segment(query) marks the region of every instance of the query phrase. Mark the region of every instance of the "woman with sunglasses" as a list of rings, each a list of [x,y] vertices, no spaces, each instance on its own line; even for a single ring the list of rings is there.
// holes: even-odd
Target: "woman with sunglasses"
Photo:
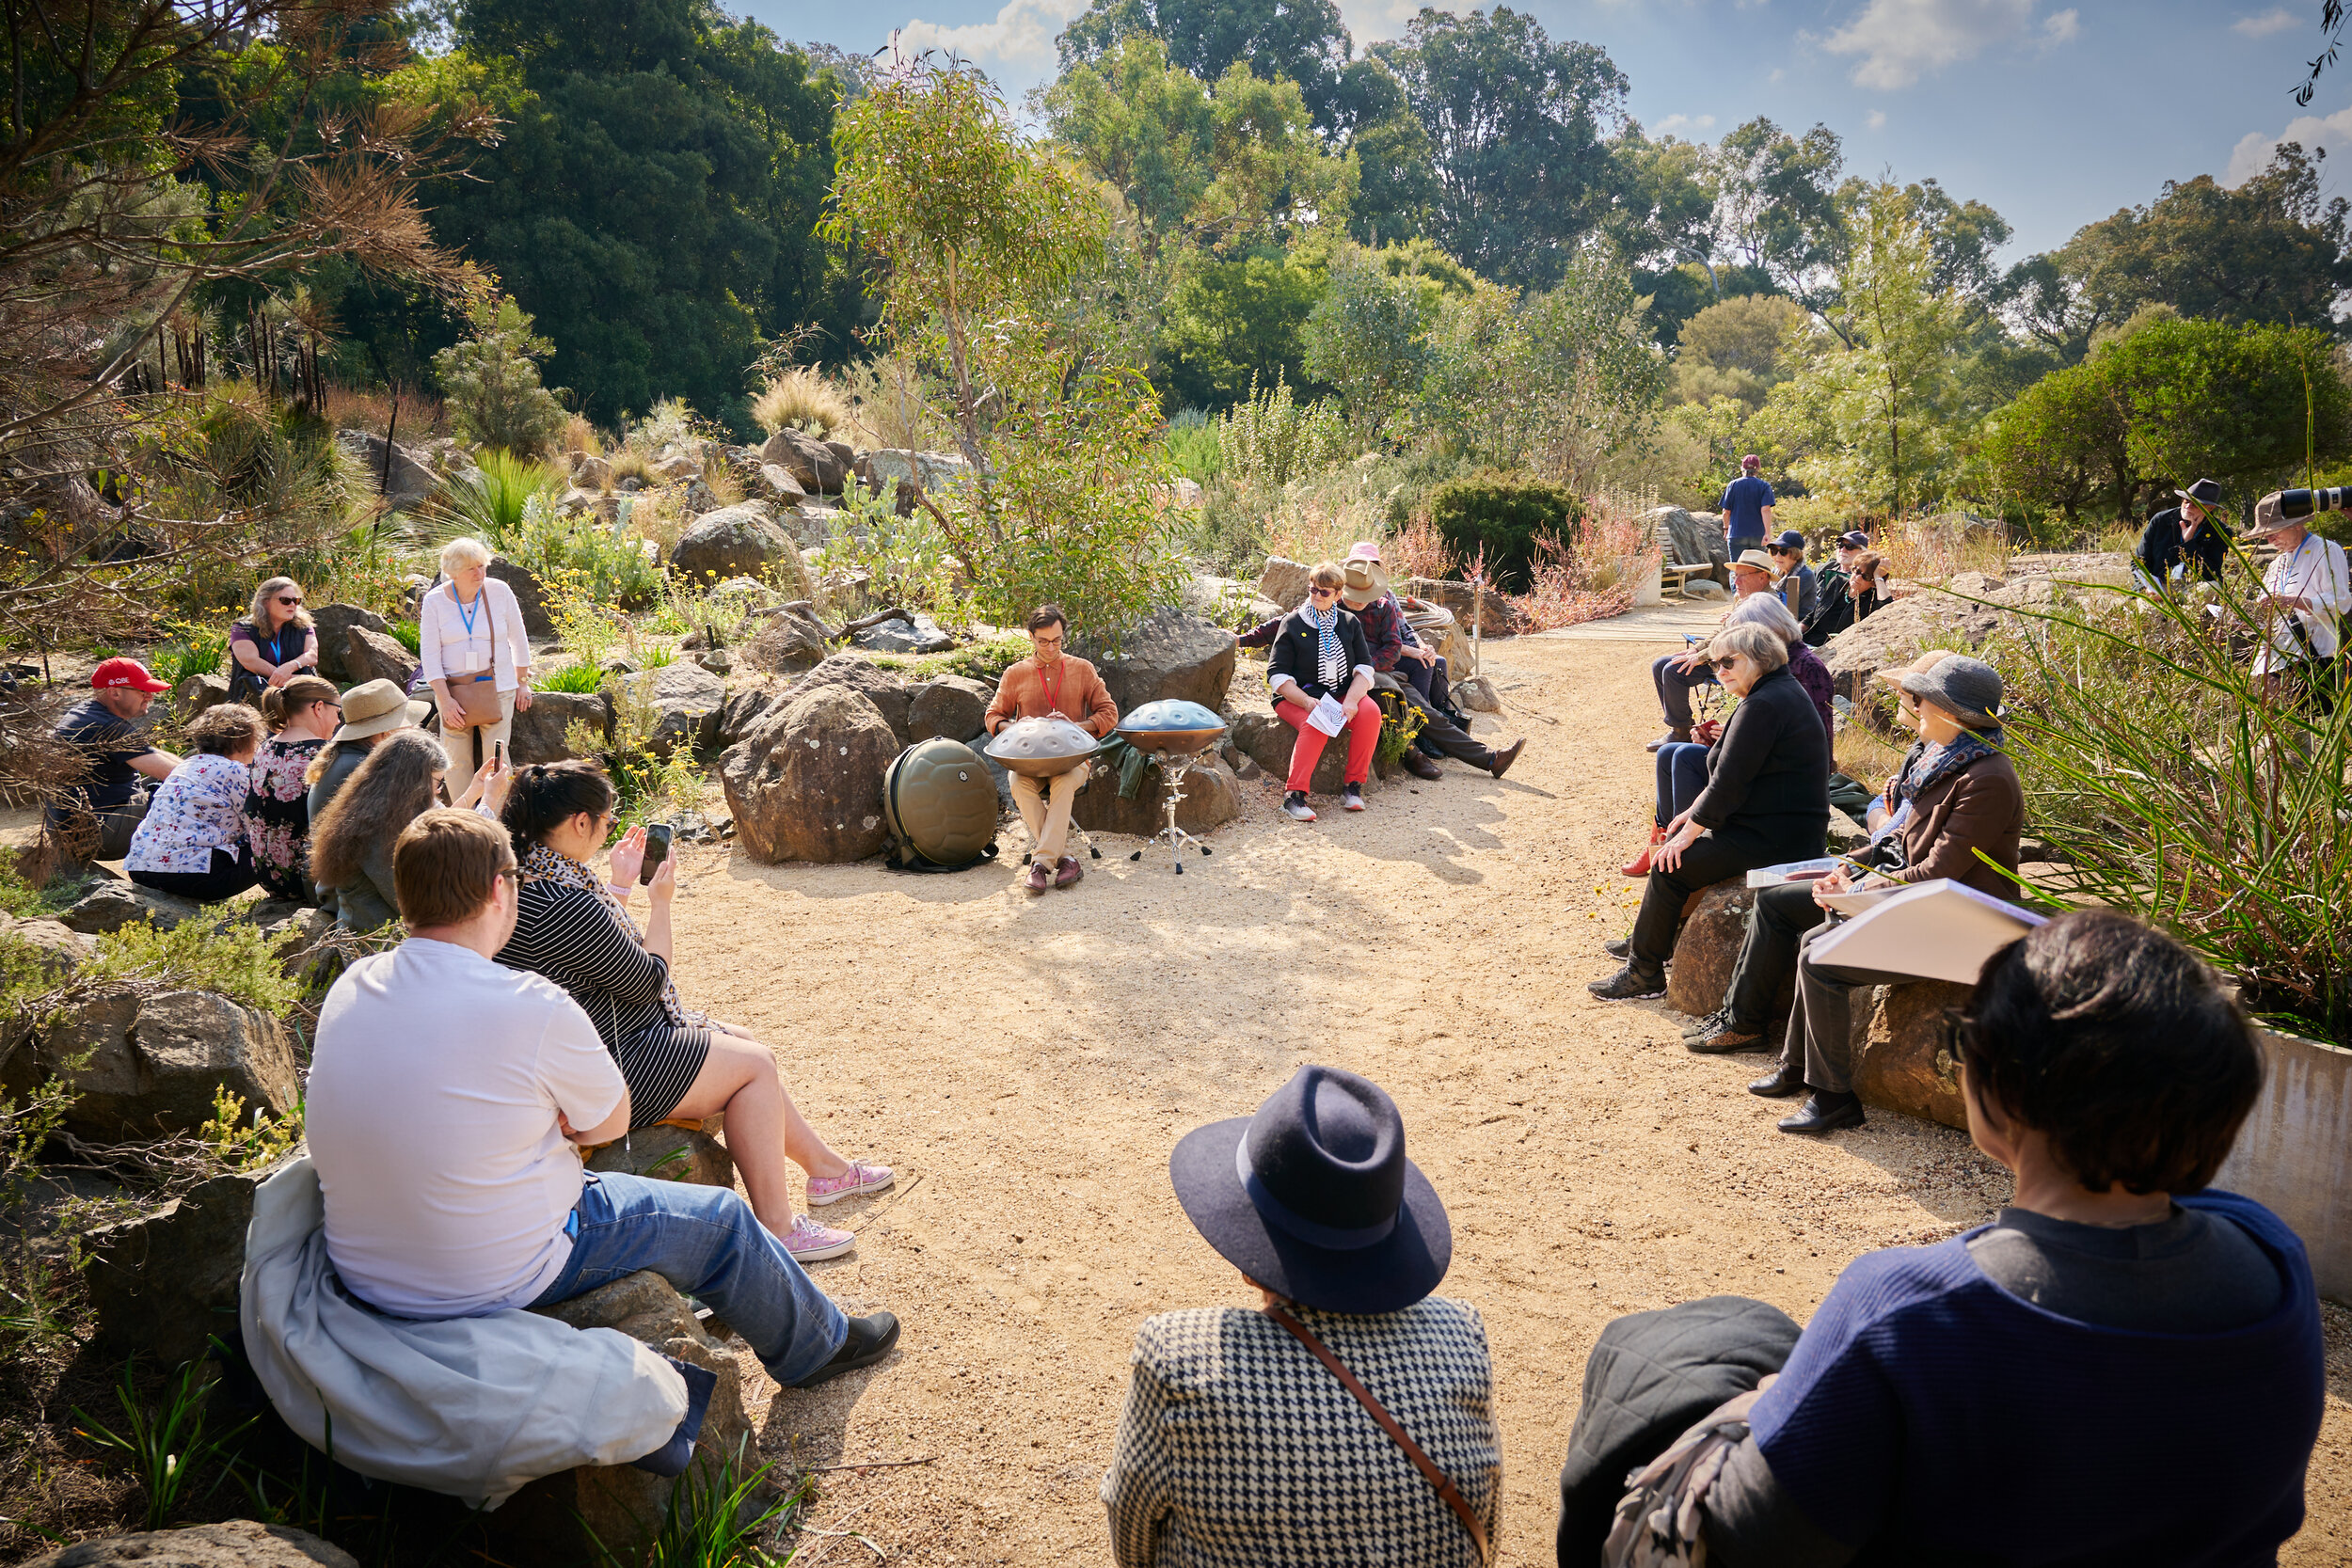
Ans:
[[[627,910],[644,863],[645,833],[633,828],[610,851],[610,880],[586,863],[605,847],[614,825],[617,796],[599,765],[586,761],[530,765],[516,772],[500,817],[512,837],[520,871],[516,924],[497,961],[555,981],[585,1009],[623,1073],[635,1127],[725,1115],[725,1139],[755,1214],[794,1258],[804,1263],[841,1255],[854,1244],[853,1233],[823,1226],[791,1210],[785,1161],[807,1172],[807,1199],[812,1208],[887,1188],[896,1178],[889,1166],[848,1160],[832,1149],[798,1110],[780,1080],[774,1054],[745,1029],[683,1008],[671,974],[675,860],[665,859],[647,885],[650,911],[642,934]]]
[[[1326,561],[1311,568],[1307,602],[1282,621],[1270,657],[1268,683],[1278,716],[1296,732],[1281,810],[1295,821],[1314,821],[1315,814],[1307,802],[1312,777],[1329,736],[1309,720],[1326,695],[1337,701],[1349,746],[1343,792],[1343,807],[1351,812],[1365,810],[1361,790],[1371,768],[1382,721],[1381,710],[1369,695],[1375,673],[1368,642],[1356,617],[1340,603],[1345,574],[1337,562]]]
[[[317,675],[298,674],[264,692],[260,710],[273,733],[261,742],[252,760],[243,813],[253,868],[269,897],[309,903],[315,897],[309,877],[309,768],[342,721],[342,710],[335,686]]]
[[[262,583],[254,595],[248,619],[235,623],[230,630],[230,650],[233,664],[228,701],[259,705],[262,692],[316,667],[318,647],[300,585],[288,577],[276,577]]]

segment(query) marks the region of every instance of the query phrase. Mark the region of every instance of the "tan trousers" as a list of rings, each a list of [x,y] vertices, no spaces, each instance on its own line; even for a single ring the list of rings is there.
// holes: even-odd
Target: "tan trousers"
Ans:
[[[1009,777],[1014,800],[1033,842],[1033,853],[1052,863],[1065,856],[1074,797],[1092,767],[1089,761],[1050,779],[1050,800],[1037,779],[1015,772]]]

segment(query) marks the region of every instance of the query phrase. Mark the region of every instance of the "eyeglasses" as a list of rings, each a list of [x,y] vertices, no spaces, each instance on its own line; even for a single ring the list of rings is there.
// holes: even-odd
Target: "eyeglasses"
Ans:
[[[1340,591],[1336,588],[1330,588],[1320,586],[1312,586],[1310,590],[1311,598],[1320,599],[1336,597]]]
[[[279,605],[290,607],[299,607],[304,603],[303,598],[299,595],[279,595],[277,600]]]

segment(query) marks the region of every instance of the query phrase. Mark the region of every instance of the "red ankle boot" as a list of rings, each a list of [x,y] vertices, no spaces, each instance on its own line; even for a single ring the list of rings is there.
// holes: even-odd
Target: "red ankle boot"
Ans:
[[[1653,851],[1666,841],[1664,828],[1654,826],[1648,845],[1634,861],[1621,867],[1621,872],[1625,877],[1637,879],[1645,877],[1649,874]]]

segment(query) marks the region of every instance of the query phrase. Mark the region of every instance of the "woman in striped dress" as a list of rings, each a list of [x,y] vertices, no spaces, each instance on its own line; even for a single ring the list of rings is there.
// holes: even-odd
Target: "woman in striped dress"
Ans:
[[[609,881],[585,863],[604,846],[613,823],[617,797],[600,766],[576,761],[520,768],[501,814],[521,867],[518,925],[498,961],[553,979],[583,1006],[616,1059],[629,1089],[633,1127],[725,1115],[726,1141],[756,1214],[798,1259],[807,1262],[846,1253],[854,1237],[791,1212],[784,1163],[787,1159],[807,1172],[807,1200],[816,1207],[888,1187],[895,1179],[890,1167],[849,1160],[834,1152],[802,1116],[782,1085],[772,1053],[746,1030],[682,1008],[670,974],[675,861],[665,861],[647,889],[652,904],[642,934],[626,909],[644,859],[644,832],[632,829],[612,851]]]

